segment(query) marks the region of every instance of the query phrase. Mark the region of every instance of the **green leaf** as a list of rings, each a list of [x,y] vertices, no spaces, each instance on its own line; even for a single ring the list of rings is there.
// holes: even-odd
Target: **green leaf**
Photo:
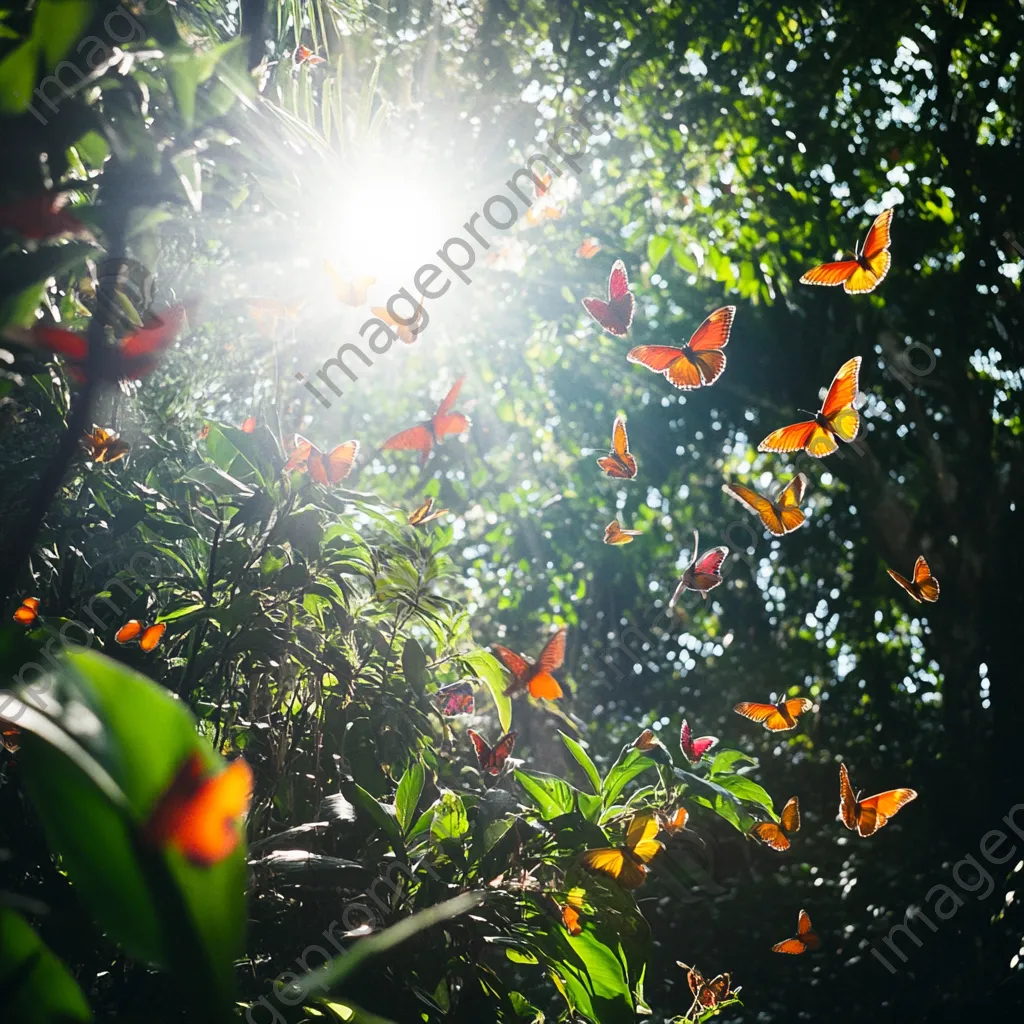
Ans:
[[[709,774],[713,777],[719,774],[730,771],[736,766],[745,763],[755,767],[758,763],[756,759],[739,751],[730,749],[722,749],[715,757],[712,763]]]
[[[450,791],[445,791],[436,807],[431,828],[431,837],[436,841],[451,839],[458,839],[468,831],[469,827],[468,819],[463,801],[459,795]]]
[[[210,78],[219,60],[241,42],[240,37],[224,43],[203,51],[196,52],[189,48],[183,48],[168,54],[167,67],[171,88],[183,120],[187,126],[191,126],[195,116],[196,94],[198,87]]]
[[[714,782],[730,792],[744,802],[755,804],[775,816],[773,800],[763,787],[747,777],[732,773],[722,773],[714,776]]]
[[[402,663],[403,673],[407,684],[418,692],[422,692],[427,682],[427,658],[419,642],[411,637],[405,644],[402,655]]]
[[[565,746],[582,768],[591,784],[594,793],[601,794],[601,780],[597,769],[589,755],[578,742],[559,730],[560,735]]]
[[[702,778],[692,773],[676,768],[674,772],[675,777],[685,784],[692,797],[699,803],[713,810],[732,824],[743,833],[748,833],[754,822],[736,795],[716,782]]]
[[[0,998],[3,1002],[6,1019],[24,1024],[71,1024],[90,1021],[92,1017],[88,1004],[76,982],[62,963],[41,940],[26,921],[12,909],[0,907]]]
[[[575,790],[564,780],[552,775],[521,770],[515,770],[514,775],[545,820],[550,820],[573,810],[575,805]]]
[[[93,0],[39,0],[32,30],[32,39],[40,49],[47,70],[52,70],[57,63],[63,59],[72,46],[81,36],[93,13]]]
[[[412,823],[414,814],[425,783],[425,770],[422,763],[418,760],[410,764],[399,783],[397,791],[395,805],[398,822],[403,832],[407,834]]]
[[[370,793],[355,782],[344,780],[339,784],[343,796],[360,811],[370,818],[375,824],[385,832],[396,855],[402,860],[406,859],[403,835],[398,823],[396,815],[374,798]]]
[[[662,260],[672,247],[671,241],[665,235],[655,235],[649,239],[647,247],[647,258],[651,265],[652,270],[656,270]]]
[[[512,723],[512,701],[504,692],[506,684],[502,666],[493,655],[481,649],[460,656],[470,673],[483,680],[490,693],[498,715],[502,733],[508,732]]]
[[[627,784],[648,769],[655,766],[656,762],[637,749],[630,747],[626,747],[608,773],[604,781],[602,792],[604,806],[609,807],[614,803]]]

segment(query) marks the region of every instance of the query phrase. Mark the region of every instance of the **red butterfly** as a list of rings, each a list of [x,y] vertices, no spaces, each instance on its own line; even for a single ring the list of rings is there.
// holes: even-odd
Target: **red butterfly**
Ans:
[[[553,700],[563,696],[563,691],[551,672],[562,666],[565,654],[567,629],[563,626],[548,640],[535,663],[503,646],[496,644],[490,644],[492,650],[514,677],[504,691],[506,695],[513,695],[528,690],[532,697]]]
[[[815,285],[834,286],[842,284],[847,294],[860,294],[872,292],[885,278],[890,268],[891,256],[889,251],[891,243],[890,228],[893,212],[890,207],[877,217],[869,230],[862,248],[855,249],[852,259],[822,264],[811,269],[800,278],[800,283]]]
[[[468,680],[463,680],[440,687],[433,696],[442,715],[449,717],[465,714],[473,714],[475,709],[475,700],[472,684]]]
[[[698,546],[699,542],[698,531],[694,530],[694,538],[693,557],[680,579],[669,603],[669,607],[673,606],[684,590],[698,591],[706,601],[708,592],[721,584],[723,578],[720,572],[723,563],[729,551],[728,547],[720,546],[711,549],[698,558]]]
[[[613,423],[613,448],[604,456],[597,459],[597,463],[606,475],[613,478],[633,479],[637,476],[638,465],[635,457],[630,452],[624,417],[618,414]]]
[[[627,360],[664,375],[677,389],[688,390],[711,385],[720,377],[726,366],[726,357],[721,351],[728,343],[736,307],[726,306],[712,312],[699,327],[686,345],[681,348],[662,345],[643,345],[632,348],[627,354]]]
[[[248,809],[252,787],[252,772],[242,757],[234,760],[219,774],[208,776],[202,758],[193,751],[181,765],[165,792],[160,796],[141,830],[143,842],[152,847],[174,846],[194,865],[208,867],[224,859],[232,853],[239,841],[237,821]]]
[[[64,208],[70,197],[68,193],[44,192],[36,196],[0,206],[0,229],[10,229],[25,238],[38,240],[65,234],[80,234],[88,232],[88,228]]]
[[[718,738],[708,736],[692,739],[691,731],[687,721],[683,719],[680,736],[680,746],[683,753],[691,764],[698,764],[705,753],[719,742]]]
[[[471,729],[466,730],[475,747],[480,770],[496,776],[502,771],[508,758],[512,753],[517,735],[517,731],[511,731],[503,735],[492,748],[478,733]]]
[[[298,468],[303,471],[308,471],[312,480],[324,486],[335,485],[344,480],[350,473],[359,450],[359,441],[350,440],[340,444],[328,453],[323,452],[301,435],[295,434],[295,446],[283,470],[286,473]]]
[[[439,405],[433,417],[428,423],[418,425],[403,431],[387,439],[381,447],[386,450],[419,450],[421,454],[421,465],[426,463],[434,444],[442,442],[446,436],[461,434],[471,426],[471,420],[460,412],[451,412],[466,377],[459,377],[448,393]]]
[[[589,314],[609,333],[618,337],[624,337],[628,333],[633,317],[635,301],[630,289],[624,262],[620,259],[613,264],[609,277],[607,301],[595,298],[583,298],[583,305]]]
[[[305,62],[311,66],[315,66],[325,62],[326,58],[318,56],[310,49],[304,45],[299,45],[294,53],[294,57],[295,65],[298,66]]]
[[[763,452],[788,453],[802,449],[815,458],[822,458],[835,452],[838,448],[837,439],[848,443],[855,440],[859,430],[860,418],[854,404],[859,388],[859,372],[861,361],[859,356],[847,361],[835,375],[819,412],[813,415],[813,419],[792,424],[774,431],[760,442],[757,450]]]
[[[153,316],[141,327],[128,334],[114,347],[101,349],[98,371],[99,378],[108,382],[128,381],[143,378],[153,371],[163,353],[175,339],[185,316],[185,307],[180,305],[166,309],[160,316]],[[84,382],[89,358],[89,346],[86,338],[76,333],[56,327],[36,326],[29,330],[9,329],[7,333],[12,339],[34,347],[43,348],[70,361],[69,376],[77,382]]]

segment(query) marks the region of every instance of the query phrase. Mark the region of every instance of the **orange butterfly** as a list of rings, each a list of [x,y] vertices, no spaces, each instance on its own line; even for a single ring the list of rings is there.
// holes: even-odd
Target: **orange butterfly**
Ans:
[[[754,836],[774,850],[781,852],[789,848],[790,843],[785,833],[794,833],[799,831],[801,823],[798,798],[794,796],[784,805],[779,824],[769,821],[757,823],[751,831]]]
[[[890,247],[891,243],[890,228],[893,212],[891,208],[877,216],[869,230],[862,247],[854,250],[852,259],[822,264],[811,269],[800,278],[800,283],[815,285],[833,286],[842,284],[846,293],[851,294],[871,293],[887,275],[891,263]]]
[[[928,564],[923,555],[916,559],[913,575],[913,581],[908,580],[892,569],[887,569],[888,574],[919,604],[923,601],[934,602],[938,600],[940,589],[938,581],[931,574]]]
[[[166,623],[161,623],[145,626],[140,620],[132,619],[125,623],[117,632],[114,638],[117,643],[126,644],[138,639],[140,648],[145,652],[150,652],[159,644],[166,629]]]
[[[359,450],[359,441],[350,440],[338,445],[328,453],[323,452],[301,435],[295,434],[295,446],[283,470],[286,473],[294,469],[308,470],[311,480],[324,486],[335,485],[341,482],[350,474]]]
[[[728,483],[722,485],[723,491],[737,500],[750,511],[757,514],[766,528],[774,535],[781,536],[791,532],[802,526],[806,518],[800,506],[809,479],[802,473],[798,473],[782,490],[775,501],[741,485]]]
[[[663,744],[656,736],[652,729],[646,727],[631,745],[633,749],[644,751],[650,751],[659,748],[665,749]]]
[[[627,361],[638,364],[661,374],[678,389],[688,390],[711,385],[720,377],[726,366],[726,357],[722,351],[728,342],[737,307],[728,306],[712,311],[683,348],[661,345],[643,345],[632,348],[627,354]]]
[[[805,910],[801,909],[798,916],[798,922],[797,937],[791,938],[776,944],[771,948],[773,952],[798,955],[808,951],[816,951],[820,946],[820,939],[813,930],[809,916]]]
[[[592,259],[602,248],[600,242],[594,238],[586,238],[578,247],[575,254],[578,257],[585,259]]]
[[[331,280],[337,298],[344,304],[352,306],[362,306],[366,301],[369,288],[376,283],[376,278],[372,276],[363,276],[350,281],[345,279],[325,257],[322,262],[324,268]]]
[[[580,923],[581,916],[580,912],[583,908],[583,899],[585,890],[576,886],[567,892],[565,904],[560,907],[562,922],[568,933],[572,936],[579,936],[582,932],[582,927]]]
[[[22,625],[29,626],[34,624],[38,616],[38,611],[40,600],[38,597],[26,597],[15,611],[13,617],[14,621]]]
[[[427,497],[425,501],[412,512],[408,514],[408,521],[411,526],[422,526],[448,513],[449,509],[441,509],[432,512],[433,501],[433,497]]]
[[[546,643],[537,660],[533,662],[501,645],[491,643],[490,648],[514,677],[504,691],[505,695],[513,695],[526,691],[533,697],[553,700],[563,696],[562,688],[551,673],[562,666],[565,654],[567,629],[563,627],[553,634]]]
[[[198,866],[208,867],[228,857],[239,844],[238,822],[248,809],[252,787],[252,771],[240,756],[218,774],[208,775],[199,754],[193,751],[181,765],[165,792],[160,796],[141,829],[142,840],[154,848],[173,847],[183,854],[187,860]]]
[[[252,433],[255,431],[257,424],[257,419],[253,416],[248,416],[238,428],[245,433]]]
[[[708,981],[696,967],[691,967],[678,960],[676,964],[687,971],[687,981],[694,998],[694,1002],[686,1015],[688,1019],[695,1008],[711,1009],[728,998],[731,988],[731,974],[723,973]]]
[[[749,702],[741,702],[734,706],[734,711],[749,720],[763,724],[765,729],[773,732],[786,731],[795,728],[799,716],[813,708],[813,702],[806,698],[796,698],[782,701],[777,704]]]
[[[774,431],[760,442],[757,450],[763,452],[788,453],[802,449],[815,458],[821,458],[833,453],[838,449],[837,439],[849,443],[856,439],[860,425],[860,417],[853,404],[859,391],[859,372],[861,361],[859,356],[849,360],[840,368],[832,382],[820,410],[813,419],[792,424]]]
[[[92,461],[96,463],[112,463],[126,457],[130,450],[130,445],[120,439],[117,432],[99,427],[94,424],[92,434],[86,433],[83,438],[83,443]]]
[[[315,66],[326,61],[326,58],[317,55],[310,49],[304,45],[299,45],[294,53],[294,60],[296,67],[305,62],[311,66]]]
[[[613,448],[604,456],[597,459],[597,463],[606,475],[613,478],[632,479],[636,477],[638,469],[637,461],[630,451],[625,424],[625,418],[621,415],[617,415],[613,423],[613,432],[612,436]]]
[[[140,379],[152,372],[163,353],[174,341],[185,318],[185,306],[167,308],[160,316],[151,316],[145,324],[125,336],[114,347],[104,347],[99,354],[97,373],[100,379],[110,383]],[[89,361],[89,344],[86,337],[65,329],[47,326],[36,326],[27,331],[17,328],[9,328],[6,333],[11,339],[32,347],[42,348],[69,361],[68,375],[79,384],[85,380]]]
[[[636,814],[628,826],[625,846],[598,849],[587,851],[581,855],[582,864],[587,869],[610,877],[626,889],[636,889],[645,882],[648,869],[647,864],[665,848],[655,837],[659,831],[658,819],[652,814]]]
[[[917,791],[907,788],[900,788],[880,793],[862,800],[854,795],[845,764],[840,763],[840,799],[839,818],[848,829],[855,830],[862,837],[869,837],[885,825],[905,804],[917,798]]]
[[[421,454],[421,465],[425,464],[434,445],[443,441],[446,436],[461,434],[471,426],[471,420],[462,413],[452,412],[465,378],[460,376],[439,405],[433,417],[428,423],[415,426],[390,437],[380,446],[386,450],[419,450]]]
[[[634,537],[641,536],[643,531],[629,529],[625,529],[619,524],[618,520],[614,520],[605,527],[603,542],[609,545],[621,545],[631,543]]]
[[[425,329],[424,318],[424,297],[421,293],[419,304],[414,312],[412,317],[408,323],[401,323],[392,316],[385,307],[371,307],[371,312],[376,317],[393,328],[400,340],[406,344],[412,344],[416,341],[419,334]]]
[[[661,828],[666,832],[670,834],[674,834],[685,829],[689,814],[686,808],[680,807],[671,815],[662,811],[655,812]]]
[[[0,229],[8,229],[19,234],[24,238],[37,240],[67,234],[79,234],[88,233],[88,228],[65,209],[71,195],[66,192],[44,192],[35,196],[0,206]]]
[[[12,754],[17,752],[20,746],[20,729],[16,726],[0,719],[0,745]]]

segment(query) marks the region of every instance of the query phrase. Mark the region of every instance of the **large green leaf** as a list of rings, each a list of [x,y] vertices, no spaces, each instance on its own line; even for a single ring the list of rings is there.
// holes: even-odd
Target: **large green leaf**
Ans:
[[[479,649],[460,656],[470,672],[484,681],[490,693],[499,717],[499,722],[503,732],[510,731],[512,720],[512,707],[511,700],[504,692],[506,684],[503,669],[495,657],[487,651]]]
[[[747,833],[754,824],[754,820],[743,806],[739,797],[728,789],[717,783],[676,767],[673,775],[685,784],[689,792],[696,801],[713,810],[732,824],[741,832]]]
[[[403,832],[407,834],[412,824],[418,802],[425,783],[425,770],[421,761],[416,761],[411,763],[400,781],[397,789],[395,807],[398,822]]]
[[[564,780],[555,776],[522,770],[515,770],[514,775],[545,820],[550,820],[573,810],[575,803],[575,790]]]
[[[614,804],[626,785],[646,770],[656,765],[655,761],[640,751],[632,747],[626,747],[608,773],[603,783],[602,794],[604,806],[609,807]]]
[[[436,841],[451,839],[458,839],[468,831],[469,827],[468,819],[463,801],[459,795],[451,791],[445,791],[436,807],[431,827],[431,837]]]
[[[601,794],[602,785],[598,771],[589,755],[577,741],[560,731],[559,733],[565,746],[583,770],[591,784],[595,794]]]
[[[87,1002],[76,982],[61,962],[46,946],[22,917],[11,909],[0,907],[0,997],[4,1010],[4,1019],[21,1024],[72,1024],[91,1020],[92,1016]]]

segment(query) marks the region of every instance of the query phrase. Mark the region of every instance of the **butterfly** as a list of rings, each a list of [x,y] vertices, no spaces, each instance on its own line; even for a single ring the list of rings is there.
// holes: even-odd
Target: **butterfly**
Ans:
[[[908,580],[892,569],[887,569],[888,574],[919,604],[923,601],[934,602],[938,600],[940,589],[938,581],[931,574],[928,564],[923,555],[916,559],[913,575],[913,581]]]
[[[112,347],[104,347],[99,354],[98,377],[107,382],[129,381],[143,378],[153,371],[164,351],[173,342],[179,331],[185,316],[185,308],[181,306],[167,308],[160,316],[151,316],[143,326],[133,330]],[[87,338],[74,332],[50,326],[36,326],[27,331],[15,328],[8,329],[8,336],[29,346],[42,348],[69,361],[68,375],[77,382],[85,382],[89,358],[89,344]]]
[[[845,764],[840,763],[840,797],[839,818],[848,829],[855,830],[862,837],[869,837],[885,825],[905,804],[915,799],[918,794],[914,789],[901,788],[883,792],[863,799],[855,798]]]
[[[13,724],[0,720],[0,745],[9,752],[13,754],[17,752],[20,746],[20,729]]]
[[[285,473],[295,469],[308,472],[313,481],[324,486],[335,485],[343,481],[350,473],[359,450],[359,441],[351,440],[342,443],[329,452],[324,452],[300,435],[296,434],[294,447],[283,469]]]
[[[690,1011],[697,1007],[711,1009],[727,998],[731,988],[731,974],[723,973],[708,981],[696,967],[691,967],[677,960],[677,965],[686,970],[688,984],[695,1001]],[[690,1016],[689,1011],[686,1016]]]
[[[633,538],[642,535],[642,531],[623,528],[616,519],[606,526],[604,533],[603,542],[609,545],[624,545],[632,542]]]
[[[38,616],[38,610],[40,602],[40,598],[31,596],[23,599],[22,603],[15,611],[13,615],[13,620],[22,625],[29,626],[34,624]]]
[[[607,300],[592,298],[583,298],[583,306],[605,331],[617,337],[625,337],[628,333],[633,317],[635,301],[630,289],[624,262],[620,259],[613,264],[609,278]]]
[[[385,307],[371,307],[371,313],[386,324],[393,328],[400,340],[406,344],[412,344],[416,341],[419,334],[425,329],[424,318],[424,297],[421,293],[420,301],[411,318],[406,318],[409,322],[403,323],[394,318]]]
[[[801,823],[798,798],[794,796],[784,805],[779,824],[769,821],[757,823],[751,831],[754,836],[774,850],[781,852],[789,848],[790,843],[786,835],[799,831]]]
[[[584,852],[581,856],[581,862],[586,869],[611,877],[626,889],[636,889],[645,882],[649,862],[665,847],[655,838],[659,831],[659,824],[654,814],[636,814],[628,826],[625,846],[596,849]]]
[[[500,737],[492,748],[478,733],[471,729],[466,730],[474,745],[478,762],[481,770],[495,776],[499,775],[513,751],[517,735],[517,731],[511,731]]]
[[[655,812],[662,830],[670,834],[674,834],[685,829],[689,814],[686,808],[680,807],[671,815],[662,811]]]
[[[723,491],[740,502],[745,507],[759,516],[764,526],[775,536],[782,536],[799,528],[805,521],[805,516],[800,506],[808,481],[804,473],[799,473],[782,489],[775,501],[739,484],[726,483],[722,485]]]
[[[440,687],[434,695],[435,700],[442,715],[449,717],[465,714],[473,714],[475,710],[475,702],[473,686],[468,680],[462,680]]]
[[[255,431],[257,424],[257,419],[253,416],[248,416],[239,427],[241,432],[246,433],[252,433]]]
[[[859,356],[845,362],[833,379],[820,410],[813,419],[792,424],[774,431],[760,442],[757,450],[763,452],[788,453],[802,449],[815,458],[821,458],[833,453],[838,449],[837,439],[849,443],[856,439],[860,424],[860,417],[853,404],[859,389],[859,372],[861,361]]]
[[[299,45],[294,52],[294,60],[296,67],[305,62],[311,66],[315,66],[325,62],[326,58],[317,55],[310,49],[304,45]]]
[[[735,705],[733,711],[752,721],[763,724],[765,729],[774,732],[791,730],[796,726],[798,717],[813,708],[813,702],[806,698],[795,698],[782,701],[777,704],[749,702],[742,702]]]
[[[631,746],[634,749],[645,752],[664,746],[656,736],[652,729],[647,728],[634,740]]]
[[[399,450],[419,450],[421,454],[421,465],[425,464],[434,445],[443,441],[446,436],[461,434],[471,426],[471,420],[462,413],[452,412],[465,378],[460,376],[439,405],[434,415],[428,423],[415,426],[390,437],[381,445],[382,449]]]
[[[114,639],[118,644],[126,644],[138,639],[140,648],[145,652],[150,652],[159,644],[166,629],[166,623],[161,623],[145,626],[140,620],[132,619],[125,623],[116,633]]]
[[[598,465],[606,475],[612,478],[632,479],[636,477],[638,469],[637,459],[630,452],[624,417],[618,414],[613,423],[613,430],[612,437],[613,447],[608,453],[597,460]]]
[[[0,206],[0,229],[9,229],[25,238],[38,240],[62,235],[88,233],[88,228],[65,208],[71,196],[66,192],[44,192],[37,195]]]
[[[322,262],[323,267],[330,278],[337,298],[344,304],[352,306],[359,306],[365,303],[369,288],[376,282],[376,278],[371,276],[363,276],[350,281],[344,278],[326,258]]]
[[[433,504],[433,498],[427,497],[424,502],[410,513],[408,513],[408,521],[411,526],[422,526],[448,513],[449,509],[440,509],[435,511],[431,511]]]
[[[698,558],[698,546],[699,542],[698,531],[694,530],[694,538],[693,557],[680,578],[669,604],[670,609],[684,590],[698,591],[706,601],[708,592],[721,584],[723,578],[720,571],[729,550],[727,546],[721,546],[710,549]]]
[[[602,247],[599,241],[594,238],[589,238],[582,241],[575,253],[576,256],[585,259],[590,259],[601,251]]]
[[[800,279],[800,283],[815,285],[833,286],[842,284],[847,294],[863,294],[872,292],[887,275],[891,260],[890,247],[891,243],[890,228],[893,212],[891,208],[879,215],[874,221],[861,247],[855,249],[852,259],[818,265],[805,273]]]
[[[83,443],[92,461],[96,463],[112,463],[126,457],[130,450],[130,445],[126,442],[120,440],[117,432],[98,427],[94,424],[92,434],[86,433],[83,438]]]
[[[565,654],[567,629],[563,627],[551,636],[543,648],[537,660],[533,662],[501,645],[491,643],[490,648],[514,677],[504,691],[505,695],[513,695],[528,690],[532,697],[553,700],[563,696],[562,688],[551,673],[562,666]]]
[[[697,764],[709,750],[719,742],[718,738],[706,736],[693,739],[688,722],[683,719],[680,735],[680,747],[684,755],[691,764]]]
[[[632,348],[627,354],[627,361],[638,364],[661,374],[678,389],[689,390],[713,384],[720,377],[726,366],[726,357],[721,351],[728,343],[736,307],[726,306],[711,312],[683,348],[661,345],[643,345]]]
[[[582,927],[580,923],[581,916],[580,912],[583,908],[583,899],[585,892],[582,888],[574,887],[567,892],[565,904],[560,907],[561,918],[563,925],[571,936],[579,936],[582,932]]]
[[[238,821],[248,808],[252,789],[252,771],[240,756],[217,774],[209,775],[199,754],[193,751],[185,760],[175,774],[168,787],[158,799],[141,828],[141,836],[146,845],[157,848],[174,847],[193,865],[208,867],[224,859],[233,852],[239,841]]]
[[[791,938],[776,944],[771,948],[773,952],[798,955],[808,951],[816,951],[820,946],[820,939],[813,930],[809,916],[805,910],[801,909],[798,916],[798,922],[797,937]]]

